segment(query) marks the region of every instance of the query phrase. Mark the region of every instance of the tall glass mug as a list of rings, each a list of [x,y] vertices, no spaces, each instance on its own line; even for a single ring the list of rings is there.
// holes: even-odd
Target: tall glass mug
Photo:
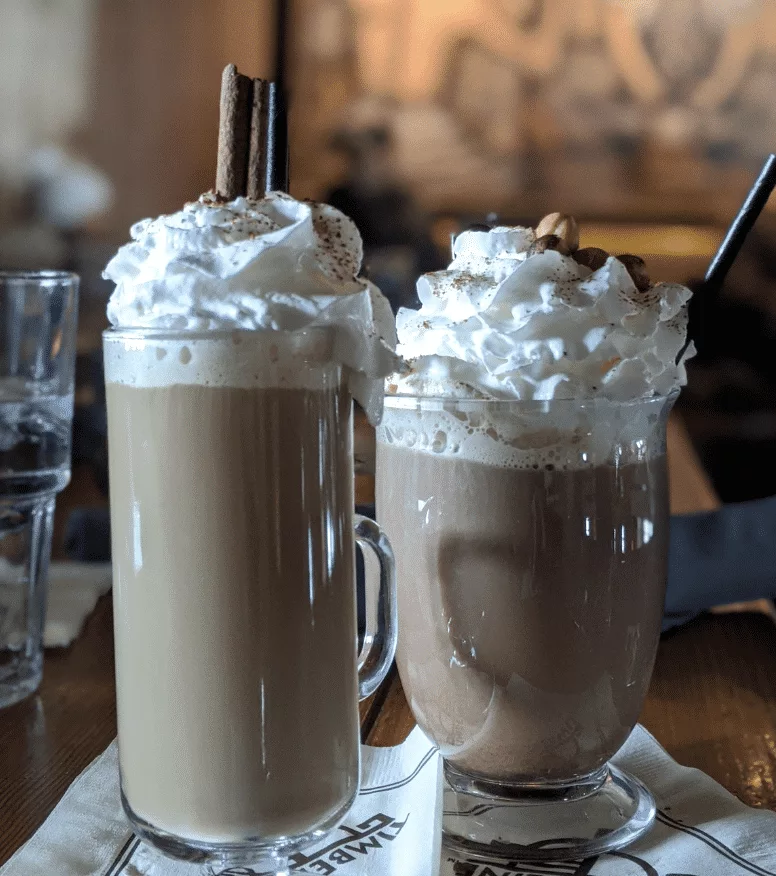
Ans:
[[[387,397],[385,415],[378,430],[377,513],[397,552],[400,632],[396,663],[415,718],[443,753],[446,778],[443,833],[447,846],[486,861],[499,856],[531,861],[581,858],[622,847],[647,832],[656,814],[652,796],[640,782],[607,764],[636,724],[648,688],[660,632],[667,567],[668,499],[665,438],[673,396],[622,402],[608,400],[528,402]]]
[[[250,873],[286,873],[288,857],[337,825],[353,803],[359,787],[359,700],[375,690],[392,662],[396,638],[394,566],[390,546],[372,521],[354,517],[351,399],[341,365],[331,363],[332,335],[324,329],[293,332],[184,332],[115,330],[104,333],[108,415],[119,753],[123,805],[138,835],[167,854],[219,868],[250,866]],[[354,542],[375,552],[380,566],[380,629],[366,631],[374,653],[357,655]]]

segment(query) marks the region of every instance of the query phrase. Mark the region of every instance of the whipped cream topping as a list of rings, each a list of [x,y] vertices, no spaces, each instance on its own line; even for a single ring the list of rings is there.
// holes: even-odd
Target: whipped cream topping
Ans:
[[[533,229],[498,227],[488,231],[465,231],[455,239],[452,262],[447,270],[421,276],[417,286],[422,308],[418,311],[401,309],[397,316],[398,352],[409,364],[389,381],[389,392],[438,396],[533,399],[605,397],[620,400],[667,394],[686,382],[684,361],[695,352],[692,343],[676,363],[686,338],[689,289],[675,284],[658,284],[639,292],[622,262],[611,256],[597,272],[554,250],[528,255],[535,238]]]
[[[296,200],[282,193],[272,193],[258,201],[240,197],[228,203],[209,193],[186,205],[181,211],[136,223],[131,230],[132,241],[119,249],[102,275],[117,284],[108,304],[108,318],[114,327],[201,331],[273,329],[288,332],[325,325],[335,329],[334,358],[348,368],[351,391],[373,420],[379,419],[382,403],[382,379],[396,367],[394,318],[387,300],[374,285],[358,277],[363,255],[361,238],[353,222],[332,206]]]

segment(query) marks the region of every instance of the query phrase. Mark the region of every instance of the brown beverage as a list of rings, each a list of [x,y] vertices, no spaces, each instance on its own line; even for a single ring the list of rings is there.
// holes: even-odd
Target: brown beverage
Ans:
[[[219,361],[236,363],[239,351],[227,340],[153,344],[135,354],[106,349],[113,545],[118,717],[122,785],[127,804],[139,821],[192,842],[228,843],[309,833],[310,826],[330,824],[345,812],[357,790],[359,763],[354,576],[351,399],[341,380],[339,367],[331,365],[317,388],[296,384],[293,369],[277,361],[278,349],[268,350],[261,373],[220,369]]]
[[[389,401],[378,444],[377,516],[395,547],[399,588],[399,641],[397,661],[404,689],[418,723],[439,746],[446,760],[467,774],[515,784],[570,780],[598,770],[626,739],[637,720],[651,674],[662,613],[668,529],[661,519],[666,487],[666,457],[657,435],[663,400],[642,403],[655,409],[632,419],[636,436],[644,422],[642,443],[571,429],[568,433],[546,430],[550,415],[521,430],[515,417],[511,436],[501,440],[499,421],[472,432],[463,413],[428,411],[410,421],[410,412],[393,410]]]
[[[629,253],[614,257],[595,247],[580,247],[579,227],[572,216],[552,212],[534,228],[501,226],[472,228],[454,237],[450,266],[418,279],[419,311],[397,311],[398,353],[406,362],[388,381],[387,415],[380,427],[377,472],[378,514],[395,546],[398,567],[400,634],[397,662],[413,713],[444,754],[442,833],[446,847],[477,860],[583,861],[626,846],[649,831],[655,817],[655,800],[639,781],[607,763],[634,727],[646,692],[658,642],[667,570],[668,504],[665,453],[666,416],[685,375],[688,288],[651,282],[642,259]]]

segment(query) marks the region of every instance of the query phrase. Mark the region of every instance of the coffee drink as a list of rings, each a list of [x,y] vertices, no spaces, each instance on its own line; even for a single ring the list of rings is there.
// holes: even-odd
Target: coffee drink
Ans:
[[[118,715],[123,791],[130,809],[140,818],[169,833],[199,841],[224,842],[291,835],[335,818],[352,801],[358,782],[358,729],[352,511],[353,497],[350,397],[330,365],[329,389],[188,384],[141,386],[119,382],[131,361],[140,370],[139,357],[125,351],[120,362],[109,356],[107,394],[110,435],[111,504],[116,576],[114,583]],[[201,344],[212,359],[220,342],[226,358],[234,347],[232,338],[186,344],[195,361]],[[150,345],[174,358],[176,343]]]
[[[377,289],[359,278],[362,242],[354,225],[335,209],[276,194],[259,201],[240,198],[228,203],[209,194],[175,214],[138,223],[105,272],[117,284],[107,312],[115,328],[104,335],[109,441],[119,755],[123,803],[137,833],[163,851],[185,859],[217,862],[220,868],[248,866],[285,872],[288,854],[323,836],[343,818],[358,792],[360,751],[358,701],[380,683],[392,661],[395,644],[394,614],[389,612],[383,636],[359,674],[357,656],[354,537],[378,555],[383,605],[393,606],[393,564],[378,529],[354,521],[352,408],[354,396],[374,419],[380,413],[382,379],[393,364],[391,311]]]

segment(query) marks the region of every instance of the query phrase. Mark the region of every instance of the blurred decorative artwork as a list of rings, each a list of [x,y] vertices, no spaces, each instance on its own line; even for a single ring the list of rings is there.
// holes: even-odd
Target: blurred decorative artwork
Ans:
[[[296,147],[306,189],[319,192],[341,171],[334,155],[312,163],[309,155],[326,155],[327,141],[335,129],[387,123],[395,135],[397,164],[402,178],[427,207],[439,210],[500,210],[511,215],[531,215],[552,202],[586,215],[714,221],[731,213],[751,172],[776,141],[776,3],[771,0],[303,0],[304,35],[296,85]]]

